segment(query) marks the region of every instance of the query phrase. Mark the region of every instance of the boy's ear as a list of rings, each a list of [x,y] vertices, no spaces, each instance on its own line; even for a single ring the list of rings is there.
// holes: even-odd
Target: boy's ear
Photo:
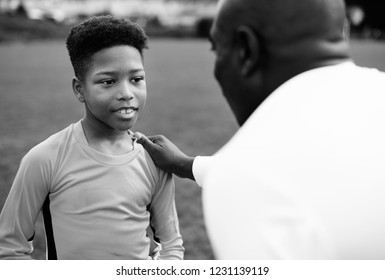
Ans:
[[[260,62],[261,58],[261,51],[260,42],[258,37],[255,33],[253,29],[247,26],[240,26],[236,31],[237,53],[237,57],[241,71],[242,76],[249,76],[258,66]]]
[[[77,99],[82,103],[84,103],[85,102],[84,93],[83,85],[81,81],[76,77],[73,77],[72,82],[72,84],[73,92]]]

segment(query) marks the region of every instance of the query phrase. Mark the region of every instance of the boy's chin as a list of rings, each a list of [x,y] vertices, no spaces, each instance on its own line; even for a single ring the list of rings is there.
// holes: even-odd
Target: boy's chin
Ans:
[[[125,132],[131,129],[133,126],[125,126],[123,127],[117,127],[114,129],[121,132]]]
[[[120,119],[116,120],[113,120],[107,124],[111,127],[111,128],[117,131],[121,131],[121,132],[129,130],[135,126],[137,118],[131,118],[133,119],[124,120]]]
[[[115,126],[115,129],[118,131],[124,132],[129,130],[133,128],[134,124],[128,124],[126,125],[121,125]]]

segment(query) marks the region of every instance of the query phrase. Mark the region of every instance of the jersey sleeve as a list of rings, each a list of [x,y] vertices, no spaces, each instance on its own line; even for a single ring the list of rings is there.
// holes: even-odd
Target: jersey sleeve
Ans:
[[[45,199],[48,193],[49,169],[46,154],[41,154],[39,149],[35,147],[23,158],[6,201],[2,210],[0,217],[0,259],[31,259],[32,248],[32,242],[34,235],[34,226]]]
[[[175,186],[173,178],[171,174],[160,171],[160,179],[156,190],[154,193],[151,204],[149,209],[151,218],[150,219],[151,226],[154,232],[154,239],[160,242],[162,248],[158,259],[170,260],[173,259],[183,259],[184,255],[184,250],[182,238],[179,229],[179,223],[175,203]]]

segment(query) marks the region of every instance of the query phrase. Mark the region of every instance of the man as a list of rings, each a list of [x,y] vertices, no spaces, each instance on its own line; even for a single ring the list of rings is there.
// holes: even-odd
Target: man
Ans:
[[[139,140],[149,152],[158,166],[180,176],[196,180],[203,188],[203,204],[206,224],[216,257],[220,259],[385,259],[385,253],[385,169],[385,74],[376,70],[356,66],[350,58],[348,41],[344,39],[345,6],[342,0],[222,0],[211,31],[211,39],[216,57],[214,74],[241,128],[227,144],[212,157],[188,157],[163,136],[143,137]]]

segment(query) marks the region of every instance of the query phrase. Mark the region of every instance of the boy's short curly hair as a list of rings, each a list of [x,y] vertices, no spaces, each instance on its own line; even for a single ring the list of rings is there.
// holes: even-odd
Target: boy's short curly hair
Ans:
[[[84,80],[85,75],[92,55],[99,51],[113,46],[126,45],[136,48],[140,53],[143,59],[143,49],[148,48],[147,43],[148,38],[142,28],[137,24],[132,22],[127,19],[110,16],[97,16],[89,19],[75,26],[71,29],[67,38],[66,43],[72,65],[74,69],[75,75],[79,80]]]

